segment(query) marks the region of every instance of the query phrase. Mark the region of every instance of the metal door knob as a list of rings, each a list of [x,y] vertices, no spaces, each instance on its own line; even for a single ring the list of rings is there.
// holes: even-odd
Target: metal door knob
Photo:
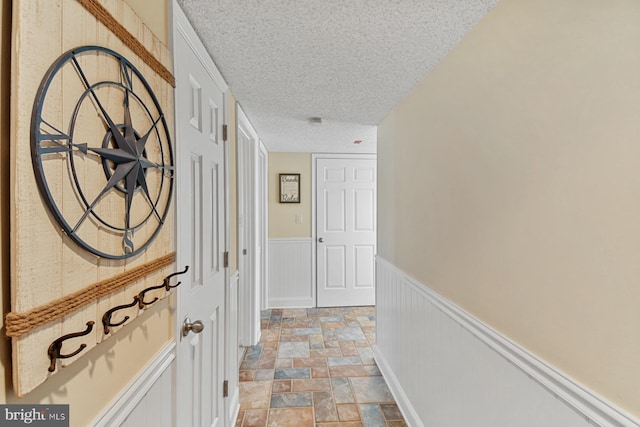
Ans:
[[[324,241],[324,239],[323,238],[319,238],[318,241],[319,243],[323,243]]]
[[[188,317],[184,320],[182,328],[182,334],[183,336],[187,336],[190,332],[197,334],[201,333],[203,331],[204,327],[203,323],[199,320],[192,322],[191,321],[189,317]]]

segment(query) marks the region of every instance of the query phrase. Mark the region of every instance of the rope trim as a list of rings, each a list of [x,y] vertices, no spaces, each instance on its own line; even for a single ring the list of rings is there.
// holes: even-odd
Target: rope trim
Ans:
[[[77,0],[81,5],[94,16],[97,20],[103,24],[127,46],[135,53],[161,77],[173,87],[176,87],[175,79],[172,73],[150,52],[144,46],[140,41],[112,16],[107,9],[96,0]]]
[[[129,285],[146,276],[174,263],[175,259],[175,251],[169,254],[108,279],[103,280],[87,287],[46,304],[32,309],[24,313],[9,312],[5,317],[6,337],[18,337],[38,327],[69,314],[78,309],[105,296]]]

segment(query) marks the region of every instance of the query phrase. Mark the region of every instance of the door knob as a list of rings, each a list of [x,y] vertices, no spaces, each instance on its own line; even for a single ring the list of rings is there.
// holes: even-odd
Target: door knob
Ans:
[[[183,336],[187,336],[190,332],[197,334],[201,333],[203,331],[204,327],[203,323],[199,320],[197,320],[192,323],[189,317],[188,317],[184,320],[182,328],[182,334]]]
[[[324,241],[324,239],[323,238],[319,238],[318,241],[319,243],[323,243]]]

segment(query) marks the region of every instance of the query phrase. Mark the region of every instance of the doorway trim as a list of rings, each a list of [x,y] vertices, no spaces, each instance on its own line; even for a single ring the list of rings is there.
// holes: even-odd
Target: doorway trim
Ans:
[[[236,119],[237,135],[237,159],[238,243],[239,299],[239,343],[242,348],[258,344],[260,333],[260,287],[256,286],[258,278],[257,250],[258,210],[258,153],[259,137],[254,127],[239,103],[236,103],[237,109]],[[241,143],[241,133],[246,134],[249,140],[248,148]],[[247,254],[242,253],[247,249]]]
[[[268,245],[268,229],[269,225],[268,218],[268,186],[269,156],[268,151],[262,140],[260,140],[258,150],[258,192],[257,190],[258,204],[257,209],[259,225],[259,235],[256,237],[259,239],[261,248],[260,255],[260,267],[258,272],[260,279],[261,288],[260,290],[261,294],[260,309],[265,310],[268,306]]]
[[[317,159],[356,159],[377,160],[377,153],[364,153],[360,154],[348,153],[312,153],[312,166],[311,170],[312,180],[312,205],[311,209],[312,213],[312,283],[313,296],[315,307],[318,307],[317,294],[318,296],[317,287],[317,210],[317,193],[316,170]]]

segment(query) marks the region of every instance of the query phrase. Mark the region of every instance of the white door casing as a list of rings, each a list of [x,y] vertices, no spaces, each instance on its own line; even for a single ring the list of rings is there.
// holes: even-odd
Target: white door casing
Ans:
[[[237,103],[237,158],[238,166],[237,170],[238,194],[238,252],[239,288],[239,341],[241,346],[245,347],[257,344],[259,339],[260,329],[260,285],[258,247],[258,232],[259,228],[258,215],[258,137],[256,132],[240,105]]]
[[[374,155],[367,158],[315,158],[316,204],[317,303],[318,307],[375,305],[376,209],[376,161]]]
[[[225,426],[223,390],[225,351],[225,272],[223,256],[225,248],[225,164],[225,145],[221,135],[224,118],[226,85],[178,6],[174,3],[175,30],[174,39],[174,57],[176,80],[176,163],[177,205],[176,209],[177,229],[177,263],[179,267],[189,265],[189,271],[179,278],[182,283],[177,292],[176,333],[177,343],[175,388],[177,426]],[[188,317],[192,322],[201,321],[204,327],[201,333],[182,336],[181,326]]]
[[[258,214],[259,228],[258,232],[260,269],[258,273],[260,278],[261,288],[261,310],[267,309],[268,303],[268,232],[268,152],[262,141],[260,141],[258,155]]]

